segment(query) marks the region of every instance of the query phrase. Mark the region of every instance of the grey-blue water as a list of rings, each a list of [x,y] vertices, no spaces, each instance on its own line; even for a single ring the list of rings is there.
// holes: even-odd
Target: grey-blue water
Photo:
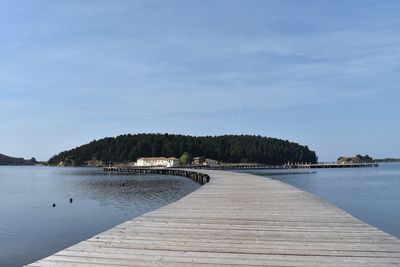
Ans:
[[[8,167],[0,166],[0,266],[20,266],[47,256],[132,218],[170,203],[197,189],[199,185],[187,178],[170,176],[136,176],[110,175],[97,168],[65,168],[43,167]],[[125,187],[121,186],[124,181]],[[56,207],[51,206],[55,203]]]
[[[44,257],[87,238],[134,217],[172,202],[197,189],[199,185],[186,178],[169,176],[132,176],[110,175],[98,169],[82,168],[20,167],[0,167],[0,266],[20,266]],[[327,200],[364,221],[400,238],[400,164],[381,164],[379,168],[288,170],[266,170],[252,171],[252,173],[269,177],[285,182],[319,196]],[[121,187],[121,182],[125,182],[125,187]],[[54,202],[56,207],[51,207]],[[68,202],[72,198],[72,203]]]
[[[289,184],[325,199],[356,217],[388,233],[400,238],[400,163],[393,163],[391,164],[382,164],[377,168],[359,168],[337,169],[265,170],[249,171],[252,173],[272,178]]]

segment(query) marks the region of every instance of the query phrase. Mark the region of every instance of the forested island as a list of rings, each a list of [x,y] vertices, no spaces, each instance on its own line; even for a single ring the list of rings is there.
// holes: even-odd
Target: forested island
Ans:
[[[353,157],[347,157],[343,156],[338,158],[336,162],[336,163],[341,164],[354,164],[367,163],[371,163],[375,160],[368,155],[363,156],[361,155],[357,155]]]
[[[115,137],[109,137],[91,142],[71,150],[65,151],[52,157],[48,162],[51,165],[76,166],[86,166],[93,162],[106,164],[109,163],[126,163],[134,161],[141,157],[179,157],[185,152],[192,156],[203,156],[227,163],[256,163],[274,165],[281,165],[290,162],[300,162],[317,163],[317,158],[316,153],[307,147],[290,141],[267,137],[247,135],[200,136],[200,137],[183,135],[167,134],[128,134]]]
[[[0,155],[0,165],[36,165],[37,163],[36,159],[35,158],[29,159],[31,160],[26,160],[22,158],[17,158],[8,156],[1,154]]]
[[[338,164],[358,163],[373,163],[371,162],[379,163],[383,163],[400,162],[400,159],[398,158],[393,158],[375,159],[373,158],[368,155],[363,156],[361,155],[357,155],[353,157],[345,157],[343,156],[338,158],[337,161]]]

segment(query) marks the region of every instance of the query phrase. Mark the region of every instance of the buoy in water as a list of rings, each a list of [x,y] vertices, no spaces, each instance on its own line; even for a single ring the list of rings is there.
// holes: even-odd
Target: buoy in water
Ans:
[[[71,199],[70,197],[69,202],[72,203],[73,201],[72,197]]]
[[[56,205],[54,202],[52,206],[55,207]]]

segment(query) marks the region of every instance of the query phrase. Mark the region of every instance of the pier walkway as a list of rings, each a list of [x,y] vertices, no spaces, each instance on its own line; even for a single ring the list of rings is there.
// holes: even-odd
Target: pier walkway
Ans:
[[[166,266],[170,267],[193,266],[319,266],[400,266],[400,240],[357,219],[340,209],[315,196],[278,181],[249,174],[209,170],[200,171],[210,176],[210,181],[199,189],[176,202],[121,224],[80,243],[28,266]]]

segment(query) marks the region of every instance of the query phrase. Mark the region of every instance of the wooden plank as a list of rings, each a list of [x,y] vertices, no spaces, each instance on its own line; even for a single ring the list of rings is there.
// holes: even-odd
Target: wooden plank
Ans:
[[[287,240],[283,241],[271,240],[246,240],[230,239],[226,238],[222,239],[216,239],[211,237],[207,238],[195,238],[175,237],[155,236],[151,237],[147,236],[143,238],[137,237],[133,237],[131,238],[123,236],[119,237],[113,235],[111,236],[103,235],[99,238],[92,238],[87,240],[87,242],[96,242],[108,244],[113,242],[130,243],[137,243],[144,244],[148,243],[152,244],[172,242],[188,245],[187,244],[193,245],[196,244],[205,244],[209,245],[214,243],[216,247],[226,245],[234,247],[235,246],[242,246],[251,247],[255,246],[268,248],[269,246],[274,247],[297,248],[313,248],[313,247],[321,249],[337,249],[338,247],[342,250],[351,249],[362,251],[383,251],[400,252],[398,245],[396,248],[396,243],[391,242],[391,243],[386,242],[382,243],[374,242],[349,242],[341,240],[335,242],[319,241],[309,242],[305,243],[300,240]]]
[[[85,248],[86,251],[98,251],[98,248],[127,249],[150,250],[165,250],[207,252],[253,254],[276,255],[307,255],[330,256],[353,257],[357,256],[364,257],[400,258],[400,251],[387,251],[387,249],[381,251],[370,249],[354,250],[356,249],[344,249],[337,246],[333,246],[326,248],[314,246],[312,247],[309,246],[305,247],[296,246],[292,247],[288,246],[268,245],[264,244],[260,245],[244,244],[238,244],[234,245],[208,242],[207,243],[189,242],[182,243],[180,242],[167,242],[159,240],[156,242],[132,242],[104,240],[100,242],[88,242],[78,249]]]
[[[310,265],[312,266],[331,265],[336,264],[341,267],[350,263],[365,266],[380,266],[393,265],[398,263],[398,259],[370,257],[348,257],[326,256],[282,255],[239,254],[231,253],[212,253],[190,252],[152,250],[130,250],[129,252],[122,250],[99,250],[95,252],[85,251],[74,251],[64,250],[50,257],[50,260],[65,258],[72,258],[76,261],[80,261],[88,263],[93,263],[97,262],[102,263],[106,262],[127,264],[132,261],[154,261],[184,263],[200,263],[213,265],[216,264],[226,264],[248,266],[248,265],[263,266],[267,264],[281,265],[285,263],[295,266],[299,265],[304,266]]]
[[[78,244],[52,255],[28,266],[201,266],[362,266],[400,266],[400,240],[385,233],[357,219],[340,209],[310,194],[278,181],[249,174],[202,170],[198,171],[207,174],[211,177],[210,182],[191,194],[176,202],[119,225]]]

